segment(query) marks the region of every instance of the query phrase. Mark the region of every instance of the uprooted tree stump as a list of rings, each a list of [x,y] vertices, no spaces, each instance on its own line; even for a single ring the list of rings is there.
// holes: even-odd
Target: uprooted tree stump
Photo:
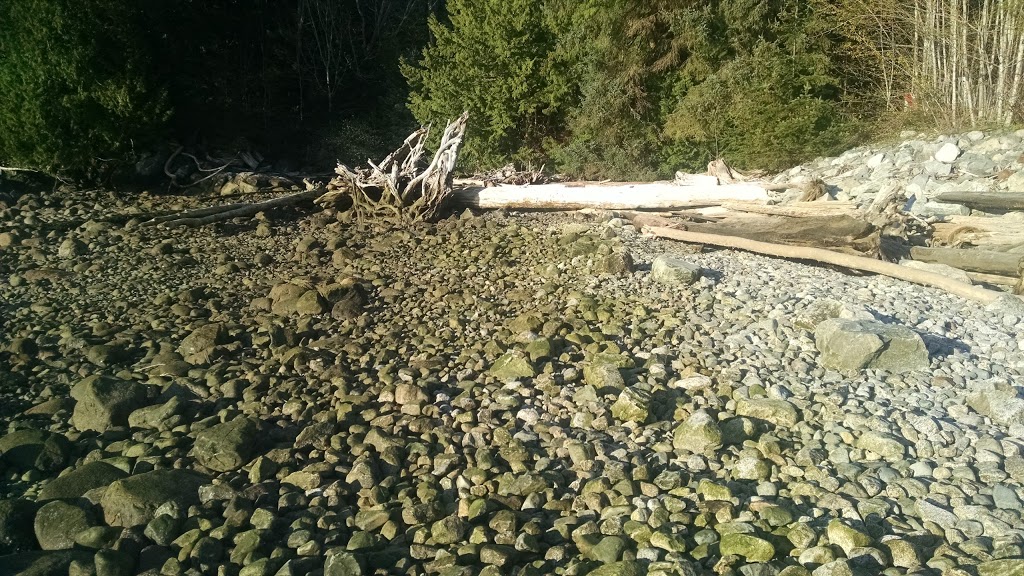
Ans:
[[[452,189],[453,172],[465,132],[468,116],[467,111],[446,126],[431,162],[421,170],[420,162],[429,133],[429,127],[420,128],[405,139],[402,145],[377,165],[368,161],[371,167],[353,170],[340,163],[336,169],[337,176],[327,185],[327,192],[314,201],[321,206],[333,205],[345,196],[352,200],[351,212],[357,221],[372,221],[387,220],[402,222],[435,220]]]
[[[439,145],[428,165],[421,170],[421,162],[430,127],[420,128],[407,137],[401,146],[378,164],[368,161],[371,167],[353,170],[340,163],[335,171],[337,175],[325,186],[305,180],[305,191],[260,202],[227,204],[171,214],[155,214],[141,217],[143,226],[200,226],[234,218],[250,216],[266,210],[310,202],[322,207],[335,207],[344,202],[351,202],[350,209],[357,221],[376,221],[381,220],[403,223],[436,220],[452,191],[453,173],[468,121],[468,111],[446,126]]]

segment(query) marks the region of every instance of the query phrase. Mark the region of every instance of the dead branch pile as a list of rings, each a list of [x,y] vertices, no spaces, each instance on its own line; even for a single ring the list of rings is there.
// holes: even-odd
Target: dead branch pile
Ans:
[[[317,204],[323,206],[332,205],[345,198],[351,199],[353,216],[358,220],[388,220],[399,222],[436,219],[452,188],[453,171],[466,129],[468,113],[464,113],[446,127],[431,162],[421,170],[420,163],[429,133],[429,127],[419,129],[406,138],[402,145],[378,164],[368,161],[371,167],[352,170],[340,162],[336,170],[337,175],[327,186],[327,192],[315,200]]]

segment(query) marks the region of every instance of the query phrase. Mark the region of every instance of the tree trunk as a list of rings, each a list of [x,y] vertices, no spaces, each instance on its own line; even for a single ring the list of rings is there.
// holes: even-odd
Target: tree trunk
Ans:
[[[650,209],[661,210],[692,207],[696,205],[717,205],[724,201],[747,200],[768,201],[768,194],[764,187],[753,183],[719,184],[716,176],[691,176],[684,185],[668,182],[603,184],[584,182],[518,186],[504,185],[489,187],[464,187],[453,191],[453,202],[462,205],[485,209],[554,210],[574,210],[586,208],[616,210]]]
[[[1024,259],[1024,255],[1018,254],[971,249],[912,247],[910,251],[912,259],[927,262],[944,264],[967,271],[1006,276],[1017,276],[1019,267]]]
[[[939,202],[959,204],[980,210],[1024,210],[1024,192],[1009,192],[1005,193],[993,192],[946,192],[936,196],[935,200]]]

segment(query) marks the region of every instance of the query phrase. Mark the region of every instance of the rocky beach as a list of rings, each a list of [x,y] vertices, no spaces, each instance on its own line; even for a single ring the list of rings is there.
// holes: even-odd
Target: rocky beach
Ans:
[[[335,211],[269,213],[193,229],[146,227],[133,214],[195,206],[194,197],[63,190],[0,197],[0,574],[281,576],[383,574],[500,575],[1024,576],[1024,302],[1008,295],[987,306],[899,280],[651,238],[613,214],[461,213],[435,223],[403,228],[359,226]],[[1024,133],[918,137],[807,164],[779,178],[811,173],[824,179],[838,199],[869,203],[884,185],[901,185],[913,197],[920,217],[967,210],[930,201],[947,189],[1020,190]],[[948,162],[936,157],[947,143],[958,148]]]

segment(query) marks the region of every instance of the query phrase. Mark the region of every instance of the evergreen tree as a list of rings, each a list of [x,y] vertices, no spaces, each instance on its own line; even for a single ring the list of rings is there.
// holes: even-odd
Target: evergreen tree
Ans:
[[[82,175],[95,165],[97,157],[118,157],[127,154],[144,139],[158,136],[168,116],[163,91],[153,88],[145,44],[140,36],[136,10],[132,4],[110,0],[4,0],[0,5],[0,21],[4,24],[0,38],[0,160],[19,166]]]
[[[432,15],[429,24],[434,40],[424,51],[417,65],[405,64],[402,69],[411,86],[410,107],[419,122],[440,125],[468,109],[471,119],[463,156],[467,167],[495,167],[512,160],[523,162],[541,161],[542,141],[557,130],[563,102],[558,98],[561,87],[558,70],[553,67],[549,57],[555,41],[555,34],[545,17],[541,0],[449,0],[447,23]]]

